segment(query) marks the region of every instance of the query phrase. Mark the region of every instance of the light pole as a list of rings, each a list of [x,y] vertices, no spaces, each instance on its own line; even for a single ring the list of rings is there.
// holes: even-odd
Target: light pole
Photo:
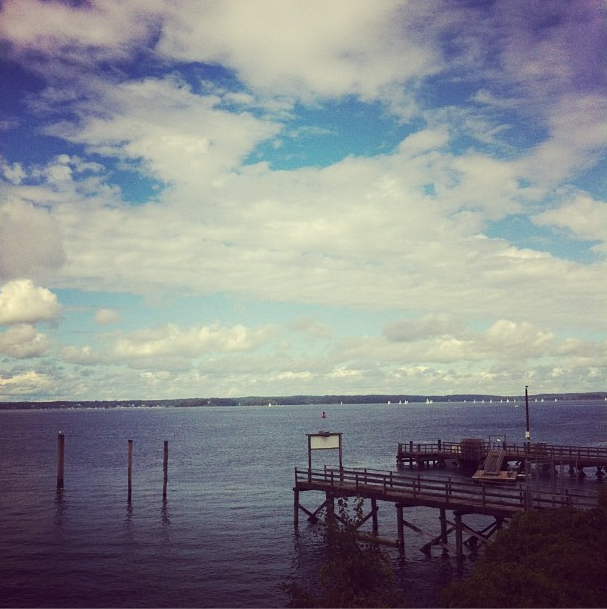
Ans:
[[[530,432],[529,411],[528,388],[527,384],[525,387],[525,396],[526,418],[526,432],[525,436],[527,445],[531,444],[530,443]]]
[[[526,440],[525,447],[525,460],[524,464],[525,470],[525,509],[532,508],[533,506],[532,483],[532,472],[530,460],[531,457],[530,452],[530,435],[529,412],[528,391],[528,387],[526,384],[525,389],[526,426],[526,431],[525,436]]]

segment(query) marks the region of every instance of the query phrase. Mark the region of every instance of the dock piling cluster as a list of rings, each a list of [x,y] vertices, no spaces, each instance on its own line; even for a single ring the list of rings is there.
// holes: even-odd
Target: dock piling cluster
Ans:
[[[65,449],[65,435],[61,430],[58,434],[57,449],[57,481],[56,486],[58,491],[64,490]],[[130,505],[132,498],[132,476],[133,454],[133,440],[129,438],[127,446],[127,501]],[[162,497],[166,500],[167,494],[168,472],[168,441],[164,440],[164,447],[163,470],[163,486]]]

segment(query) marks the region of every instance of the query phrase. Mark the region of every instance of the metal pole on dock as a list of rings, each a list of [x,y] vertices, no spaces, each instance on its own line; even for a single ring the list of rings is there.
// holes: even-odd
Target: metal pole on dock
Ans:
[[[128,494],[127,499],[128,503],[131,503],[132,493],[132,456],[133,440],[129,438],[128,442],[127,461],[128,487]]]
[[[61,430],[58,435],[58,444],[57,467],[57,489],[61,491],[64,487],[64,457],[65,439],[64,435]]]
[[[163,472],[163,499],[166,499],[167,493],[168,469],[168,442],[166,439],[164,442],[164,449]]]
[[[527,444],[531,443],[530,442],[530,428],[529,411],[528,388],[527,384],[525,387],[525,395],[526,417],[526,434],[525,436]]]

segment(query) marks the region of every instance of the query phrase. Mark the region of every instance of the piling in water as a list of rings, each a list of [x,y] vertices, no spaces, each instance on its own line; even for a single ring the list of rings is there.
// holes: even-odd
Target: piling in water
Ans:
[[[61,491],[64,487],[64,460],[65,438],[63,432],[60,431],[58,435],[58,444],[57,467],[57,489]]]
[[[129,438],[128,443],[128,458],[127,456],[128,464],[127,468],[128,470],[128,503],[131,503],[132,493],[132,454],[133,440]]]
[[[168,467],[168,441],[164,440],[164,449],[163,472],[163,498],[166,498],[167,494]]]

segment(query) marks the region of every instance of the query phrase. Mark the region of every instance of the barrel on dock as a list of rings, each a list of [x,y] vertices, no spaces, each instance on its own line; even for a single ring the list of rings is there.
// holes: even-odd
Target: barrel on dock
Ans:
[[[483,460],[484,458],[484,442],[482,439],[470,438],[460,440],[460,455],[458,460],[460,467],[468,469],[476,469]]]

